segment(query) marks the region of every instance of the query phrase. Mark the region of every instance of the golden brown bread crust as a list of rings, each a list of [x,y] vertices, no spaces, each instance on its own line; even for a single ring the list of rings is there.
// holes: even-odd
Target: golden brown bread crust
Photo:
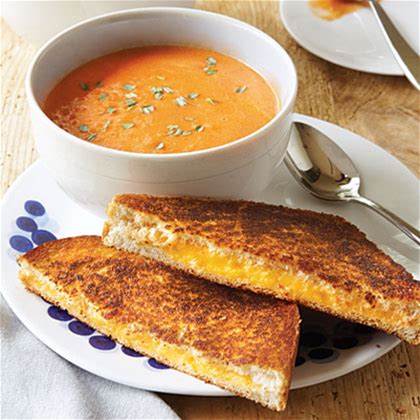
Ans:
[[[367,239],[365,234],[341,217],[329,214],[246,201],[214,200],[203,198],[177,197],[155,197],[144,195],[125,194],[117,196],[113,199],[113,204],[120,204],[137,211],[154,215],[174,227],[174,232],[200,236],[220,247],[242,251],[271,261],[280,262],[306,274],[314,275],[326,281],[332,286],[343,291],[357,289],[363,290],[369,289],[385,297],[418,302],[420,298],[420,282],[414,280],[412,275],[386,255]],[[366,293],[365,299],[369,300],[373,297]]]
[[[104,317],[125,324],[140,321],[154,336],[169,343],[191,346],[207,356],[238,365],[254,365],[282,372],[289,381],[297,348],[299,317],[297,306],[272,298],[203,281],[195,277],[143,257],[104,246],[98,236],[83,236],[49,242],[34,249],[20,258],[20,263],[25,262],[50,279],[69,295],[83,295],[86,300],[99,307]]]

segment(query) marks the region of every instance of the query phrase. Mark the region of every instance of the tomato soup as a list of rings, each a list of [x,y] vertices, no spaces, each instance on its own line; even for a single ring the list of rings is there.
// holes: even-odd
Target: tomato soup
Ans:
[[[340,18],[345,15],[356,11],[361,8],[369,6],[368,0],[363,1],[357,0],[309,0],[311,5],[312,9],[317,15],[326,20],[334,20]]]
[[[234,58],[205,49],[171,46],[152,46],[119,51],[93,60],[73,71],[57,84],[46,99],[44,109],[49,118],[66,131],[86,141],[106,147],[130,152],[151,153],[175,153],[195,151],[210,148],[232,142],[256,131],[272,119],[279,110],[279,100],[269,84],[257,72]]]

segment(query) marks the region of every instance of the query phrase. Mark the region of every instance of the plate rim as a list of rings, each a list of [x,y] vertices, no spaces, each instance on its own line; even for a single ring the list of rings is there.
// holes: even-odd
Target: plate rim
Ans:
[[[285,28],[288,33],[294,40],[294,41],[304,49],[317,57],[338,66],[346,68],[352,70],[370,74],[374,74],[382,76],[404,76],[403,70],[397,71],[381,70],[375,69],[369,66],[364,67],[364,68],[350,64],[345,64],[340,60],[335,59],[330,55],[321,51],[310,44],[306,42],[306,38],[300,37],[291,27],[288,21],[285,17],[284,7],[287,7],[285,3],[293,2],[293,0],[279,0],[279,11],[280,19]]]

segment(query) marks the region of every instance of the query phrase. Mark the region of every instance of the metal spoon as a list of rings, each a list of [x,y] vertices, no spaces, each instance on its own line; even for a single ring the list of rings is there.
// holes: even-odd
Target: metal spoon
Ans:
[[[359,194],[359,189],[361,181],[359,174],[350,157],[328,137],[316,128],[300,122],[295,122],[288,149],[285,159],[286,164],[291,173],[301,186],[318,198],[331,201],[354,201],[372,209],[388,220],[420,246],[420,232],[397,216],[377,203]]]

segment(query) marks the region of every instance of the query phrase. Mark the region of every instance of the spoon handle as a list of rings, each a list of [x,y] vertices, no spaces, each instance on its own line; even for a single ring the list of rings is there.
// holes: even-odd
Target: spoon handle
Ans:
[[[412,226],[407,223],[399,217],[383,207],[379,204],[369,199],[364,197],[359,196],[352,198],[352,200],[372,209],[385,218],[404,233],[408,237],[419,245],[420,245],[420,232]]]
[[[369,4],[390,47],[396,60],[410,82],[415,86],[417,90],[420,90],[420,76],[419,57],[403,37],[385,12],[381,5],[375,0],[369,0]]]

